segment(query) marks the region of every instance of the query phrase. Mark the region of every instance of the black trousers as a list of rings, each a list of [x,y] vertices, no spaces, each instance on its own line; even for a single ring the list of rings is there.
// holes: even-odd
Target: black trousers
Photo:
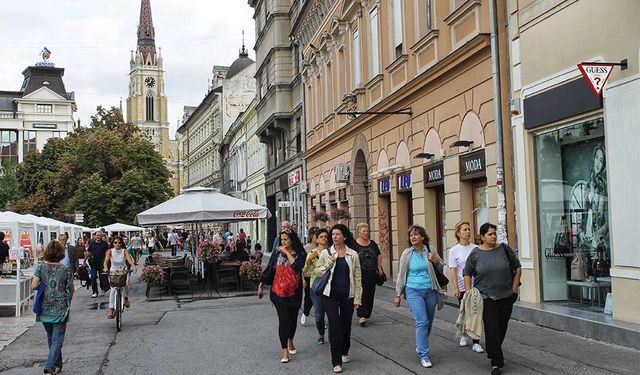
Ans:
[[[297,325],[298,307],[283,303],[277,302],[274,305],[278,314],[279,324],[278,332],[282,350],[288,348],[288,341],[289,339],[293,340],[296,331]]]
[[[504,367],[504,358],[501,346],[505,338],[512,311],[513,305],[518,295],[514,295],[503,299],[495,300],[488,298],[483,300],[484,303],[483,318],[485,334],[485,346],[488,358],[491,359],[491,366]]]
[[[458,299],[458,300],[460,304],[464,296],[465,292],[466,291],[461,291],[460,296]],[[472,340],[473,344],[478,344],[480,341],[481,340],[473,339]]]
[[[107,292],[110,288],[108,278],[108,274],[102,274],[102,270],[103,264],[101,263],[92,263],[91,266],[92,270],[92,274],[91,283],[93,293],[96,294],[98,293],[98,283],[100,283],[100,287],[103,291]]]
[[[305,277],[306,285],[304,292],[303,314],[308,317],[313,306],[313,302],[311,298],[310,281],[310,277]]]
[[[367,271],[363,270],[361,274],[362,276],[362,290],[361,305],[359,309],[357,309],[357,316],[363,318],[369,319],[372,313],[373,308],[376,285],[377,276],[376,271]]]
[[[348,294],[339,294],[332,291],[330,297],[323,296],[323,302],[325,310],[329,323],[329,337],[332,361],[332,366],[342,365],[342,355],[348,355],[350,347],[350,340],[352,320],[354,308],[354,302],[353,298],[349,298]]]

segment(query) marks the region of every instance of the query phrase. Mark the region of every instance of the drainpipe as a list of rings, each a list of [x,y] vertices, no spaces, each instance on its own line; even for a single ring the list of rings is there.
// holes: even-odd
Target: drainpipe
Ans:
[[[496,141],[496,158],[497,188],[497,211],[498,215],[497,230],[497,237],[498,243],[508,243],[507,239],[506,220],[506,206],[504,188],[504,165],[502,115],[501,105],[500,68],[498,44],[498,25],[496,0],[489,0],[490,33],[492,69],[492,82],[494,97],[493,104]]]

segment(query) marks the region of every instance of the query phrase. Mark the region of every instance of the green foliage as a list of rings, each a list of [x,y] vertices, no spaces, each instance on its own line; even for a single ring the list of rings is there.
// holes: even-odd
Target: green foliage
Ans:
[[[100,106],[92,117],[90,127],[78,129],[64,139],[50,138],[42,152],[31,152],[17,169],[16,177],[20,191],[25,193],[24,197],[15,200],[12,206],[16,211],[49,216],[68,221],[75,211],[84,211],[85,225],[94,227],[118,221],[130,224],[137,213],[166,200],[173,195],[169,182],[170,174],[161,156],[149,141],[134,125],[124,122],[120,111],[114,107],[108,110]]]
[[[0,176],[0,210],[3,210],[10,201],[18,200],[21,196],[21,191],[19,182],[17,178],[17,168],[16,163],[6,162],[2,164]]]

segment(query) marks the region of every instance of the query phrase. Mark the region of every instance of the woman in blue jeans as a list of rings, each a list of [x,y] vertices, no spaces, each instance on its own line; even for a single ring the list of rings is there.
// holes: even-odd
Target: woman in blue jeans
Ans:
[[[436,306],[442,309],[444,292],[438,283],[435,273],[435,266],[442,272],[443,262],[435,250],[429,246],[429,238],[424,228],[417,225],[412,225],[408,232],[410,247],[404,250],[400,258],[399,271],[396,286],[396,296],[393,301],[397,308],[400,304],[401,295],[404,295],[415,320],[416,334],[416,347],[422,366],[426,368],[433,367],[430,358],[429,337],[435,315]]]
[[[315,249],[311,250],[307,255],[305,268],[302,271],[310,271],[311,275],[309,285],[312,285],[316,278],[316,276],[314,272],[318,262],[320,254],[327,248],[328,238],[328,230],[325,228],[320,228],[315,232],[316,242],[317,244]],[[313,303],[316,326],[319,336],[317,340],[318,344],[325,344],[325,314],[322,296],[314,293],[310,291],[309,294]]]
[[[72,269],[60,263],[65,256],[65,247],[58,241],[52,240],[47,246],[44,252],[45,263],[39,265],[35,271],[31,286],[33,289],[37,289],[40,282],[45,283],[41,313],[36,316],[36,321],[43,323],[47,336],[49,352],[47,361],[44,370],[44,374],[59,374],[62,368],[62,348],[68,320],[71,301],[74,293],[73,274]]]

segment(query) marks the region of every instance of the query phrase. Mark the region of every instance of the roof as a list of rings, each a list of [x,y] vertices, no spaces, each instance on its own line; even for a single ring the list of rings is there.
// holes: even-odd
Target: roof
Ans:
[[[240,50],[239,58],[234,61],[230,67],[224,80],[231,78],[236,75],[249,66],[255,63],[252,59],[249,58],[243,45],[241,52]]]
[[[30,66],[23,71],[24,79],[21,91],[25,96],[45,86],[64,98],[70,98],[66,91],[62,77],[64,76],[64,68],[60,68],[39,66]]]
[[[23,97],[21,92],[7,91],[0,91],[0,111],[9,112],[15,112],[17,109],[17,104],[13,100],[17,98]]]

